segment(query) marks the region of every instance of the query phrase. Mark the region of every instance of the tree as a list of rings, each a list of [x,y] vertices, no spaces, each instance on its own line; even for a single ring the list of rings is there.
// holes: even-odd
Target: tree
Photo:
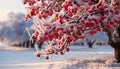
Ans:
[[[23,3],[27,5],[28,11],[28,12],[26,15],[26,20],[27,20],[33,17],[34,18],[34,22],[31,28],[32,29],[36,32],[34,33],[33,33],[31,37],[39,42],[48,41],[46,42],[48,46],[44,51],[37,52],[40,54],[46,54],[48,58],[49,53],[50,54],[59,53],[62,55],[64,54],[66,50],[69,50],[68,46],[76,41],[76,40],[85,38],[88,36],[96,34],[98,32],[105,32],[107,35],[108,36],[110,45],[114,48],[115,52],[115,57],[118,63],[119,62],[120,62],[120,22],[120,0],[23,0]]]
[[[91,48],[92,48],[94,43],[96,42],[96,38],[95,40],[91,40],[87,38],[86,40],[88,41],[86,42],[90,49]]]
[[[1,24],[0,31],[0,42],[11,45],[18,44],[20,41],[22,43],[23,42],[30,39],[29,38],[29,37],[25,29],[27,27],[32,25],[32,21],[31,20],[27,21],[30,23],[26,23],[26,21],[24,19],[25,15],[22,13],[15,13],[12,12],[8,13],[7,17],[8,15],[8,19],[7,20],[0,23]]]

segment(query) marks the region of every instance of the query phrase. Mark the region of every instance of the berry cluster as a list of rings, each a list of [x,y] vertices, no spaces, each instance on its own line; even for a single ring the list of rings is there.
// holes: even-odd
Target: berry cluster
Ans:
[[[106,30],[114,29],[119,26],[118,25],[120,21],[120,5],[119,7],[120,1],[118,0],[23,0],[23,4],[29,5],[28,6],[28,13],[26,16],[27,21],[30,18],[34,17],[34,22],[32,27],[31,28],[36,32],[32,34],[32,38],[37,40],[39,42],[45,42],[45,40],[47,44],[47,48],[43,51],[38,52],[35,56],[40,57],[40,55],[46,54],[47,56],[44,58],[49,59],[49,54],[56,54],[60,53],[62,56],[65,52],[69,52],[71,50],[67,47],[70,45],[75,42],[79,39],[82,39],[90,35],[93,35],[97,33],[98,32],[106,32]]]

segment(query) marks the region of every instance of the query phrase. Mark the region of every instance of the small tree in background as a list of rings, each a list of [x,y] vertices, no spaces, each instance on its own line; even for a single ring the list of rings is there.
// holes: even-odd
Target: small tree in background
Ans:
[[[88,42],[86,42],[90,49],[91,48],[92,48],[94,43],[96,42],[96,39],[92,40],[88,38],[86,38],[86,41]]]
[[[62,55],[66,52],[64,51],[69,51],[69,50],[68,46],[75,42],[75,41],[79,39],[83,39],[87,37],[88,36],[96,34],[98,32],[105,32],[107,35],[108,36],[110,45],[114,48],[115,52],[115,57],[118,63],[119,62],[120,62],[120,22],[120,0],[23,0],[23,3],[27,5],[28,7],[28,13],[26,16],[26,20],[33,17],[34,18],[34,22],[31,28],[30,26],[30,29],[32,29],[36,32],[32,34],[32,38],[37,40],[39,42],[47,41],[47,46],[45,50],[39,51],[38,52],[39,56],[40,55],[46,54],[47,56],[46,58],[48,59],[48,55],[53,54],[59,53]]]

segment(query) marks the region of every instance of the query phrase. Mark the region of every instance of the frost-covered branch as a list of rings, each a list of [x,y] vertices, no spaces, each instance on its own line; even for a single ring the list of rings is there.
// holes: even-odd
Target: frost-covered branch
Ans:
[[[23,0],[23,3],[30,7],[27,16],[26,14],[26,19],[28,19],[33,17],[34,18],[34,22],[32,27],[35,32],[35,33],[32,34],[32,38],[37,40],[38,42],[42,42],[46,41],[47,42],[47,46],[45,50],[40,51],[39,55],[40,54],[47,54],[47,55],[61,52],[59,53],[63,54],[66,48],[68,52],[69,50],[68,46],[70,45],[79,39],[82,39],[90,35],[93,35],[97,33],[98,32],[105,32],[109,33],[108,37],[112,37],[113,33],[114,29],[115,31],[117,27],[120,22],[120,7],[119,5],[120,1],[118,0],[79,0]]]

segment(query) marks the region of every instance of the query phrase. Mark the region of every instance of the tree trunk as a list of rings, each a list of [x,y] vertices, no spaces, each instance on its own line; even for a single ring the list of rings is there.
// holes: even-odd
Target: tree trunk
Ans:
[[[19,47],[23,46],[21,45],[23,44],[19,43]]]
[[[89,48],[92,48],[93,46],[93,44],[89,43],[88,44]]]
[[[29,43],[30,43],[28,39],[26,42],[26,47],[29,48]]]
[[[30,44],[31,48],[34,48],[35,42],[35,40],[30,40]]]
[[[115,48],[114,52],[115,50],[115,57],[117,61],[117,63],[120,63],[120,49]]]
[[[25,47],[25,42],[23,42],[23,47]]]
[[[42,47],[43,42],[39,42],[41,43],[37,42],[39,48],[41,49]]]
[[[92,41],[90,39],[90,42],[87,38],[87,43],[90,49],[91,48],[92,48],[94,43],[95,43],[96,40]]]
[[[120,63],[120,42],[116,42],[116,43],[112,41],[111,40],[110,45],[114,48],[114,52],[115,58],[117,63]]]
[[[89,48],[92,48],[92,46],[89,46]]]

